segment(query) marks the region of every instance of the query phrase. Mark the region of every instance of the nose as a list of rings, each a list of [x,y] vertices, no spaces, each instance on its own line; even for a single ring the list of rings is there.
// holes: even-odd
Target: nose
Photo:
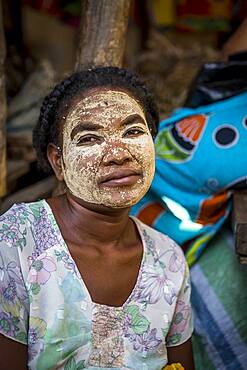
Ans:
[[[132,161],[131,160],[131,155],[126,146],[122,143],[118,142],[113,142],[115,143],[109,143],[109,145],[107,145],[103,159],[103,164],[106,165],[110,165],[115,164],[120,165],[126,162]]]

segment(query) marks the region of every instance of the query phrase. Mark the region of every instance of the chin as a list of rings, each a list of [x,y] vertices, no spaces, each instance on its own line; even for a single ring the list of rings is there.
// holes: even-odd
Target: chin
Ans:
[[[120,199],[119,195],[117,198],[111,197],[108,201],[104,202],[104,206],[106,206],[110,208],[118,209],[122,209],[129,208],[133,206],[139,202],[142,198],[145,195],[146,191],[136,196],[131,196],[131,194],[129,194],[130,196],[123,199],[122,196]]]

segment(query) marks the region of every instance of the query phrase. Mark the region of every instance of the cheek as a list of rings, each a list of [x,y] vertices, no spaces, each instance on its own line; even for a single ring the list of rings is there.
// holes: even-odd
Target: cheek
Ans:
[[[152,138],[147,137],[144,139],[135,140],[135,142],[130,142],[129,145],[129,150],[143,168],[144,168],[145,172],[147,172],[149,168],[154,166],[155,157],[155,153],[154,144]]]
[[[88,149],[77,147],[72,145],[68,147],[64,154],[65,171],[75,172],[79,175],[87,176],[87,178],[90,173],[92,178],[95,173],[97,173],[99,165],[101,161],[102,154],[102,150],[99,148],[86,148]]]

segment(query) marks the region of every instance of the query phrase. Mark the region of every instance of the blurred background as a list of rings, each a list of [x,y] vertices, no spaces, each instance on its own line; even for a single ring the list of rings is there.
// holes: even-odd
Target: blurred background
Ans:
[[[81,0],[2,0],[2,11],[4,38],[6,51],[4,70],[7,114],[3,131],[6,135],[7,149],[6,170],[7,186],[1,194],[0,211],[6,210],[11,204],[21,201],[29,201],[49,195],[57,187],[54,178],[48,177],[37,168],[35,154],[32,148],[32,130],[38,118],[41,102],[54,83],[73,71],[78,50],[81,7]],[[247,13],[247,0],[132,0],[124,56],[124,67],[133,69],[143,76],[155,93],[160,110],[161,118],[165,118],[176,108],[183,105],[191,82],[204,62],[226,60],[230,54],[247,49],[247,28],[245,20]]]

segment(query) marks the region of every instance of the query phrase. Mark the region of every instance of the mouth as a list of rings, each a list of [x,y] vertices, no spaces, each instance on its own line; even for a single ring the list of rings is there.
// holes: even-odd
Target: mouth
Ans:
[[[122,170],[117,170],[113,172],[112,173],[102,177],[99,182],[99,185],[105,187],[103,186],[110,187],[131,186],[132,186],[136,184],[139,179],[140,181],[142,177],[142,173],[137,171],[126,169],[120,169]]]

